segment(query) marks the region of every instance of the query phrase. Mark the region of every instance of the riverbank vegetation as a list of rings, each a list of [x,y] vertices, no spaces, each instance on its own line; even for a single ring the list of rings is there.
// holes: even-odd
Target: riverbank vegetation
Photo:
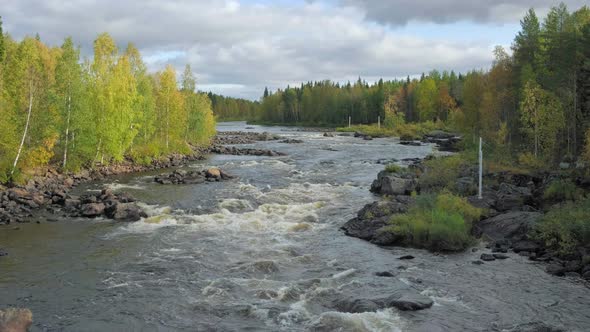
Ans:
[[[474,239],[471,235],[471,224],[478,220],[481,214],[481,210],[472,206],[465,199],[446,192],[418,196],[415,203],[407,213],[394,215],[390,221],[390,225],[381,230],[402,238],[401,244],[428,249],[434,251],[461,251],[473,243]]]
[[[44,44],[39,37],[26,37],[19,42],[0,32],[0,131],[0,182],[21,179],[23,174],[39,167],[52,165],[67,171],[119,162],[127,158],[144,164],[166,154],[192,152],[191,146],[206,145],[215,133],[215,122],[209,97],[205,94],[196,92],[196,80],[188,65],[179,79],[173,66],[169,66],[154,74],[149,73],[137,48],[131,43],[122,51],[108,34],[100,34],[94,42],[94,53],[92,59],[81,59],[79,49],[71,38],[67,38],[59,48]]]

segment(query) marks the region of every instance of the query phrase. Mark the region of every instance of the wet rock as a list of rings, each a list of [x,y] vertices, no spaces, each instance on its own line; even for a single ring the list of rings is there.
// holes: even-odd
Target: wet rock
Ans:
[[[395,277],[395,274],[392,273],[388,271],[385,271],[381,272],[376,272],[375,275],[379,277]]]
[[[472,264],[477,265],[483,265],[484,263],[484,262],[480,260],[475,260],[477,261],[472,261]]]
[[[277,264],[273,261],[258,261],[253,264],[253,267],[258,271],[266,273],[274,273],[279,271],[279,268]]]
[[[342,300],[337,302],[334,306],[338,311],[348,313],[357,313],[370,312],[374,312],[380,309],[380,307],[377,303],[372,300],[364,299],[356,299],[352,300],[348,299],[346,300]]]
[[[7,256],[8,254],[8,252],[1,248],[0,249],[0,257]]]
[[[400,260],[411,260],[415,258],[414,256],[410,255],[405,255],[398,258]]]
[[[590,271],[586,271],[588,272],[584,272],[582,275],[582,278],[587,279],[585,280],[590,280]]]
[[[85,217],[96,217],[102,215],[105,209],[105,205],[102,203],[87,203],[83,205],[82,205],[80,209],[80,214]]]
[[[541,248],[541,246],[537,243],[533,241],[527,240],[524,240],[520,241],[516,241],[512,243],[512,250],[517,253],[523,252],[538,252]]]
[[[393,198],[384,199],[368,204],[357,213],[357,217],[350,220],[344,224],[341,228],[346,235],[370,241],[375,241],[382,245],[391,245],[396,243],[400,238],[394,234],[379,231],[382,227],[386,226],[392,214],[399,213],[405,213],[414,200],[411,196],[397,196]]]
[[[17,308],[9,308],[7,309],[0,310],[0,331],[5,332],[26,332],[32,324],[32,313],[29,309]]]
[[[500,253],[494,253],[493,256],[496,259],[502,260],[510,258],[508,257],[510,256]]]
[[[210,152],[215,154],[236,155],[243,155],[266,156],[284,156],[287,154],[271,150],[258,149],[248,148],[238,148],[231,146],[230,147],[226,146],[214,146],[210,148]]]
[[[564,275],[565,277],[576,278],[580,278],[581,276],[581,274],[576,272],[565,272]]]
[[[105,210],[105,214],[108,218],[113,219],[117,221],[130,222],[138,221],[142,218],[146,218],[147,214],[142,210],[134,203],[116,203],[110,206]]]
[[[422,143],[418,141],[414,141],[410,140],[410,141],[403,140],[399,142],[400,145],[413,146],[422,146]]]
[[[215,168],[210,168],[208,169],[207,169],[205,174],[207,177],[220,178],[221,178],[221,172],[219,169]]]
[[[398,292],[388,297],[385,301],[387,307],[394,307],[400,310],[405,311],[414,311],[426,309],[432,307],[433,302],[430,298],[420,294],[407,292],[408,291],[401,291],[403,292]]]
[[[325,132],[323,133],[323,137],[333,137],[335,136],[331,133]]]
[[[495,259],[494,255],[485,253],[481,255],[480,258],[483,261],[494,261],[496,258]]]
[[[553,263],[548,266],[547,265],[546,272],[548,273],[557,276],[564,276],[565,272],[565,270],[564,266],[558,263]]]
[[[295,139],[286,139],[281,141],[278,143],[293,144],[300,144],[305,142],[303,140]]]

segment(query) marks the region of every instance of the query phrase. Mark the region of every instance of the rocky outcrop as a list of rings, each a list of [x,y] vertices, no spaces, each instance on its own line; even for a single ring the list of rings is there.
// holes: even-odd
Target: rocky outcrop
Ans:
[[[415,178],[412,174],[404,172],[400,173],[393,173],[386,171],[381,171],[378,175],[376,180],[374,180],[371,186],[371,192],[383,195],[408,195],[417,190],[417,182]]]
[[[94,195],[84,195],[79,197],[73,196],[68,196],[63,202],[63,209],[69,216],[90,218],[103,217],[119,221],[132,222],[148,216],[135,202],[133,197],[126,193],[115,194],[112,190],[105,188],[101,192]]]
[[[167,173],[159,175],[154,178],[154,181],[161,184],[195,184],[207,182],[216,182],[225,180],[229,180],[234,178],[233,176],[217,168],[209,168],[209,169],[198,171],[194,171],[176,170],[171,173]]]
[[[231,131],[224,132],[218,132],[216,137],[214,139],[214,145],[222,145],[227,144],[231,145],[238,144],[249,144],[253,143],[257,141],[268,141],[279,140],[281,137],[277,135],[266,132],[261,133],[255,132]]]
[[[498,215],[494,217],[477,222],[473,227],[473,231],[474,235],[487,239],[493,242],[503,241],[507,241],[511,246],[522,241],[530,241],[529,236],[530,232],[540,219],[543,214],[536,212],[529,212],[517,211]]]
[[[357,216],[344,224],[341,228],[348,236],[354,237],[373,242],[377,244],[387,245],[395,242],[396,239],[390,238],[390,232],[378,232],[382,227],[386,226],[392,214],[399,213],[405,213],[414,200],[411,196],[397,196],[396,197],[383,199],[367,205],[358,212]]]
[[[32,324],[32,313],[29,309],[17,308],[9,308],[0,310],[0,332],[26,332]]]
[[[441,151],[456,152],[460,151],[460,143],[462,139],[459,135],[438,130],[434,130],[424,135],[422,142],[427,143],[433,143],[437,145],[440,152]]]
[[[236,155],[243,155],[266,156],[284,156],[287,154],[271,150],[250,148],[239,148],[231,146],[214,146],[210,148],[210,152],[215,154]]]

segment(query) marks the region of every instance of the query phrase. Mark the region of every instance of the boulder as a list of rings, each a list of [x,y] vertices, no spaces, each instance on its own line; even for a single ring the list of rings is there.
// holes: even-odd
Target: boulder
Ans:
[[[114,205],[110,206],[106,209],[105,213],[108,218],[113,219],[119,221],[128,222],[132,222],[140,220],[143,216],[144,219],[148,215],[142,210],[134,203],[115,203]]]
[[[529,231],[534,227],[543,214],[536,212],[519,212],[510,212],[477,222],[473,228],[474,235],[483,237],[496,242],[504,240],[511,244],[524,240],[529,240],[528,235]]]
[[[81,206],[81,210],[80,212],[82,216],[87,217],[96,217],[102,215],[105,209],[105,205],[102,203],[87,203]]]
[[[210,168],[206,171],[206,175],[207,177],[220,178],[221,176],[221,171],[219,169],[215,168]]]
[[[5,332],[26,332],[32,324],[32,313],[29,309],[15,308],[9,308],[7,309],[0,310],[0,331]]]
[[[377,239],[380,236],[389,236],[389,232],[385,233],[379,231],[382,227],[386,226],[392,214],[407,212],[410,205],[414,203],[414,198],[407,196],[397,196],[393,198],[380,200],[367,205],[357,213],[357,217],[350,220],[340,228],[344,231],[346,235],[370,241]],[[395,237],[386,237],[385,241],[381,241],[377,244],[386,245],[393,244],[398,239]]]
[[[480,258],[483,261],[494,261],[496,258],[495,259],[494,255],[485,253],[481,255]]]
[[[375,312],[381,308],[375,301],[367,299],[348,299],[346,300],[337,301],[334,306],[338,311],[348,313],[356,313],[371,312]]]
[[[398,291],[393,294],[384,300],[387,307],[394,307],[400,310],[405,311],[414,311],[426,309],[432,307],[433,301],[428,297],[417,293],[413,293],[409,291]]]
[[[407,174],[401,175],[396,173],[392,173],[385,171],[381,171],[378,175],[377,179],[372,182],[371,188],[371,192],[384,195],[408,195],[417,189],[417,181],[411,175]]]

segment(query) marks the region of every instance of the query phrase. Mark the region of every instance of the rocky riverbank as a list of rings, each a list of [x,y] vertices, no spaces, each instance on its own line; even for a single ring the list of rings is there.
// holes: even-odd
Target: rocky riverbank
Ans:
[[[546,268],[547,272],[559,276],[580,277],[590,281],[590,249],[588,245],[575,248],[574,253],[567,255],[563,255],[547,247],[533,235],[545,211],[561,203],[547,199],[543,194],[546,188],[558,175],[548,173],[531,175],[506,172],[485,173],[483,198],[479,199],[476,195],[475,172],[474,168],[466,168],[455,181],[455,190],[464,194],[470,204],[483,210],[481,219],[473,224],[471,230],[472,236],[486,242],[489,253],[482,253],[479,260],[473,261],[476,264],[509,258],[511,253],[527,257],[532,261],[547,263]],[[415,194],[422,191],[419,174],[428,172],[422,162],[411,164],[408,171],[391,172],[386,170],[379,173],[370,190],[380,196],[379,200],[367,205],[358,212],[357,216],[344,224],[342,228],[346,235],[359,238],[383,246],[400,246],[403,238],[390,231],[384,231],[393,215],[407,212],[415,202]]]
[[[209,168],[209,169],[198,171],[194,171],[176,170],[171,173],[167,173],[159,175],[154,178],[154,181],[161,184],[195,184],[209,182],[216,182],[233,179],[233,176],[217,168]]]

